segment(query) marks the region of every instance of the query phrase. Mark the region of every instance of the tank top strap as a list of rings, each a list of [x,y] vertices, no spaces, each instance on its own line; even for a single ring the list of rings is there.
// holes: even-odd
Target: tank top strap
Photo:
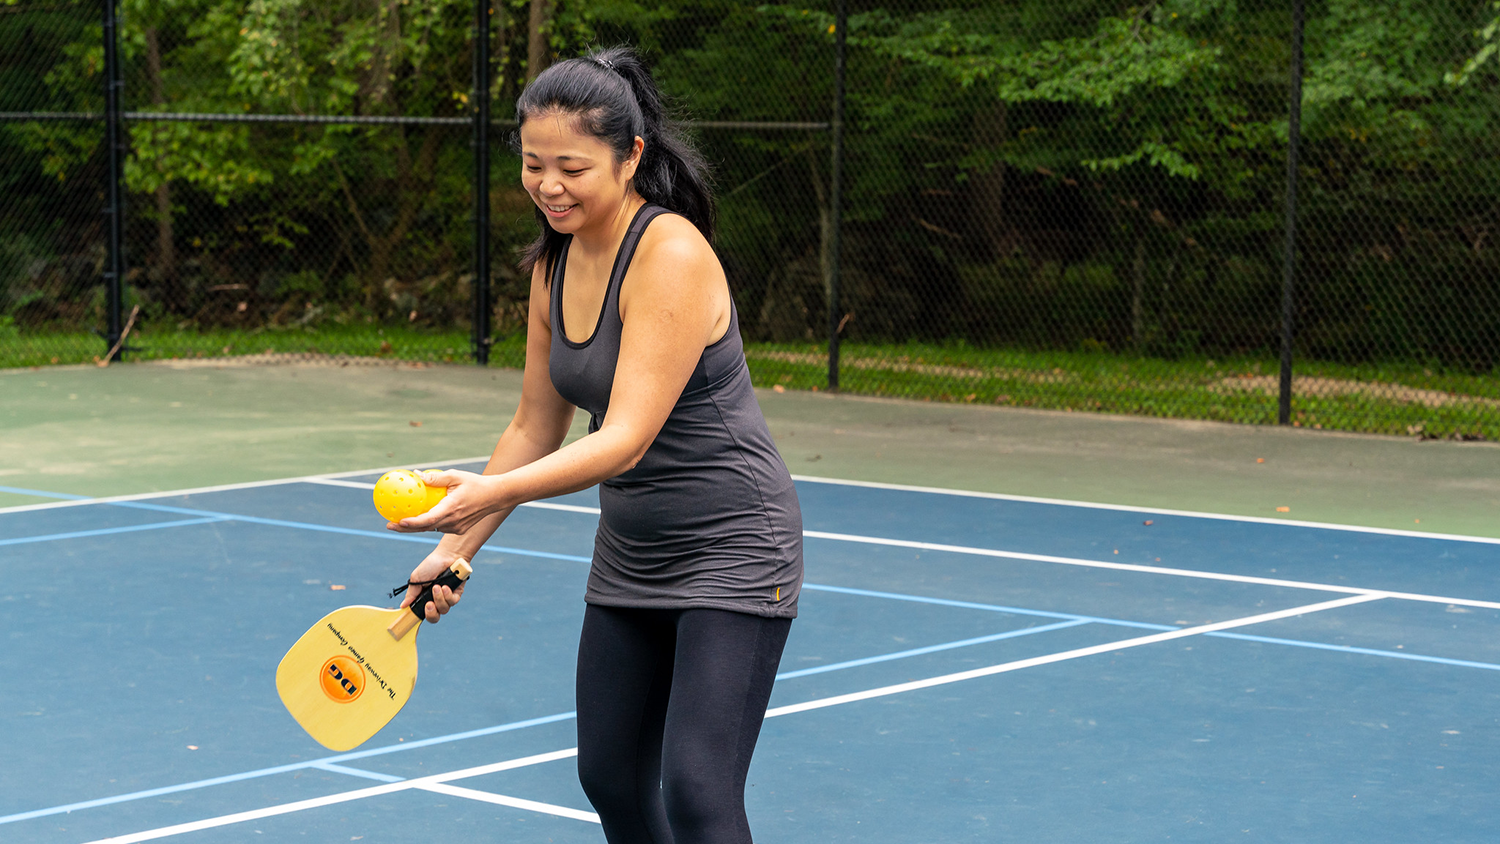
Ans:
[[[623,328],[619,315],[619,290],[640,240],[650,222],[662,213],[670,213],[667,208],[647,203],[636,212],[618,249],[612,266],[605,297],[591,336],[581,345],[592,345],[602,332],[616,339]],[[563,325],[560,320],[562,290],[566,272],[567,257],[573,239],[570,234],[559,251],[552,268],[549,295],[549,317],[554,326]],[[570,345],[579,345],[564,336],[564,340]]]
[[[623,325],[619,315],[619,299],[623,278],[627,273],[638,245],[646,229],[652,220],[664,213],[670,213],[666,208],[648,203],[637,211],[618,250],[611,271],[604,304],[604,312],[601,316],[600,329],[606,321],[614,329],[611,333],[617,336]]]

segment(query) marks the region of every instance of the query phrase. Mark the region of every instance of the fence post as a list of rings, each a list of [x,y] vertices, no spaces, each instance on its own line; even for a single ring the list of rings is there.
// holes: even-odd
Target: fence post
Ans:
[[[828,303],[829,352],[828,357],[828,391],[839,390],[839,333],[842,323],[840,297],[840,263],[841,253],[843,140],[844,136],[845,64],[847,17],[846,0],[837,0],[835,30],[835,92],[831,125],[832,135],[831,184],[830,188],[831,218]]]
[[[490,297],[489,220],[489,191],[490,169],[488,132],[490,119],[489,86],[490,0],[475,0],[475,26],[472,58],[473,66],[473,207],[474,229],[472,300],[472,344],[475,362],[484,367],[489,361],[491,309]]]
[[[1283,294],[1282,301],[1282,336],[1278,417],[1278,424],[1285,425],[1290,424],[1292,393],[1292,347],[1295,311],[1294,288],[1296,261],[1297,172],[1302,102],[1304,0],[1293,0],[1292,50],[1290,71],[1289,128],[1287,160],[1287,179]]]
[[[122,235],[124,195],[121,188],[123,139],[120,101],[123,85],[118,56],[118,33],[117,0],[103,0],[103,27],[105,70],[105,108],[107,171],[107,206],[103,212],[108,218],[105,269],[107,322],[106,353],[110,360],[124,360],[125,350],[120,342],[122,330],[123,288],[124,265]]]

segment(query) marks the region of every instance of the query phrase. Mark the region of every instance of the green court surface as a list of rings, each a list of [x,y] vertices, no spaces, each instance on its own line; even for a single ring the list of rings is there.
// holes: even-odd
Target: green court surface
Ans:
[[[1500,446],[1488,443],[1421,442],[1413,439],[1276,428],[860,398],[813,393],[760,391],[761,402],[779,446],[794,474],[1138,506],[1479,536],[1500,536]],[[488,453],[519,400],[520,372],[455,365],[303,363],[264,364],[221,360],[0,370],[0,485],[92,496],[141,493],[345,470],[352,466],[409,465]],[[38,499],[0,492],[0,506],[36,503]],[[572,435],[585,431],[581,414]]]

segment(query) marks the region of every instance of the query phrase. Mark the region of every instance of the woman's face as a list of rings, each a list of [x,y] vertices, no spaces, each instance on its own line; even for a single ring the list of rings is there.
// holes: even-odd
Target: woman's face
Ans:
[[[616,161],[613,151],[601,140],[578,130],[573,115],[561,112],[549,112],[528,119],[520,129],[523,165],[522,179],[525,189],[556,232],[573,234],[612,223],[631,192],[630,183],[640,159],[642,140],[637,138],[631,155],[626,161]]]

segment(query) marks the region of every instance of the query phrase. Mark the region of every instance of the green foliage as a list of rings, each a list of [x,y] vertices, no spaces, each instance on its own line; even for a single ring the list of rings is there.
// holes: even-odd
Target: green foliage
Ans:
[[[854,344],[963,342],[1044,354],[1138,355],[1158,362],[1264,356],[1278,347],[1290,55],[1288,5],[1257,0],[855,0],[849,22],[843,248],[844,338]],[[1495,1],[1309,0],[1299,188],[1298,355],[1332,365],[1403,365],[1459,377],[1500,366],[1500,294],[1494,223],[1500,189],[1500,5]],[[131,121],[128,173],[132,283],[153,331],[345,330],[369,325],[464,330],[470,251],[468,128],[311,126]],[[467,116],[471,4],[454,0],[124,0],[128,108],[171,112]],[[556,0],[543,33],[551,59],[622,40],[640,46],[686,118],[721,121],[826,122],[831,101],[832,3],[757,5],[724,0]],[[719,245],[749,338],[797,343],[822,337],[830,206],[828,133],[700,128],[694,132],[715,167],[723,220]],[[101,128],[94,123],[0,124],[0,189],[0,308],[21,330],[89,324],[97,283]],[[0,15],[0,110],[100,110],[101,37],[94,4],[57,0],[47,12]],[[497,154],[493,204],[498,331],[513,338],[523,325],[526,281],[512,269],[516,248],[535,232],[513,162]],[[495,115],[503,118],[527,77],[528,0],[495,2]],[[170,267],[156,245],[162,223],[170,224],[177,252]]]
[[[1445,74],[1445,81],[1457,85],[1466,84],[1485,68],[1500,50],[1500,0],[1494,3],[1495,18],[1474,33],[1482,44],[1477,53],[1466,62],[1459,72]]]

